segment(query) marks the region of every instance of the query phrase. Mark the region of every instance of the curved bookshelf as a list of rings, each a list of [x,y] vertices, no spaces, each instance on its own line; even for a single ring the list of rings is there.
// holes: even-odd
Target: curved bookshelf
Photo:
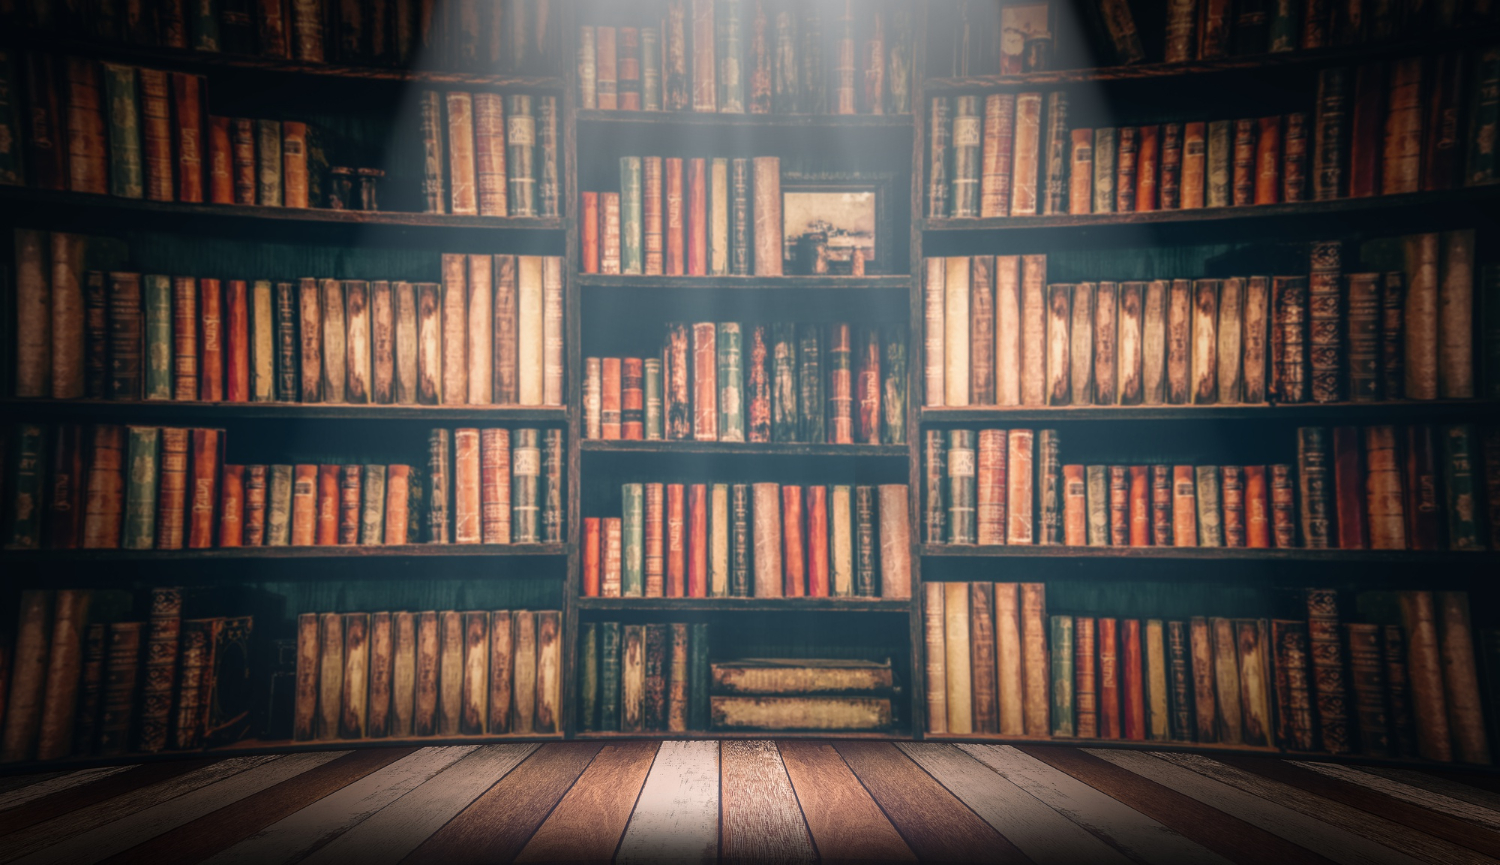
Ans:
[[[36,400],[11,398],[0,400],[0,412],[30,418],[108,420],[120,422],[148,417],[178,421],[284,420],[355,421],[429,421],[435,423],[502,423],[523,422],[558,425],[568,422],[567,407],[382,405],[264,402],[241,403],[189,401]]]

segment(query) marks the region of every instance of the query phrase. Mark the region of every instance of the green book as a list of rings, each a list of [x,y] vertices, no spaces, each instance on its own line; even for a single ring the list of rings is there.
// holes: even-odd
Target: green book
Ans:
[[[952,152],[953,156],[951,204],[951,216],[957,218],[972,218],[980,216],[980,185],[982,132],[981,97],[977,95],[960,95],[954,101]]]
[[[20,93],[11,52],[0,50],[0,185],[23,185],[24,179],[21,153],[22,141],[20,130]]]
[[[192,49],[198,51],[217,52],[221,50],[220,35],[220,16],[218,0],[188,0],[188,11]]]
[[[1074,674],[1074,619],[1070,616],[1051,616],[1050,621],[1051,690],[1051,732],[1054,737],[1075,737]]]
[[[1298,46],[1298,36],[1301,25],[1301,3],[1297,0],[1272,0],[1270,7],[1269,42],[1269,52],[1276,53],[1295,51]]]
[[[878,597],[878,506],[876,488],[872,486],[855,486],[855,556],[854,595],[860,597]]]
[[[730,518],[729,485],[715,482],[710,489],[709,514],[709,577],[708,592],[710,597],[729,597],[730,543],[731,527]]]
[[[740,0],[720,0],[716,14],[718,72],[717,77],[717,102],[720,113],[744,113],[746,109],[746,91],[743,65],[747,53],[744,49],[744,3]]]
[[[708,206],[709,275],[720,276],[729,274],[730,236],[729,166],[727,158],[714,158],[709,161]]]
[[[620,250],[622,274],[641,274],[643,270],[643,223],[642,219],[643,171],[641,158],[636,156],[620,157]]]
[[[446,543],[450,542],[449,523],[450,506],[453,499],[450,466],[452,432],[444,428],[437,428],[430,431],[428,438],[428,459],[426,482],[429,492],[427,498],[428,505],[425,511],[427,531],[424,536],[429,543]],[[513,528],[512,542],[520,542],[515,534],[514,516],[516,512],[516,497],[522,494],[521,486],[528,492],[532,487],[515,483],[514,466],[514,447],[519,445],[513,441],[513,467],[512,488]],[[535,451],[528,454],[531,459],[536,460]]]
[[[1043,430],[1037,432],[1036,472],[1035,491],[1039,505],[1040,529],[1037,542],[1044,545],[1057,545],[1062,543],[1063,511],[1063,497],[1060,456],[1060,438],[1057,430]]]
[[[626,597],[639,597],[643,595],[644,585],[644,506],[643,485],[639,483],[622,484],[621,563],[621,594]]]
[[[731,539],[731,563],[729,587],[729,594],[734,597],[750,597],[752,551],[750,489],[749,484],[733,484],[731,490],[731,499],[730,503],[732,524]]]
[[[947,530],[947,542],[951,544],[975,544],[977,536],[977,516],[976,507],[977,487],[975,442],[976,434],[974,430],[949,430],[946,458],[946,498],[948,507]]]
[[[896,445],[905,444],[907,439],[906,421],[907,391],[907,348],[904,328],[893,325],[881,326],[881,337],[884,350],[883,378],[881,400],[884,427],[881,438],[884,443]]]
[[[506,164],[509,188],[508,208],[510,217],[537,217],[537,197],[535,163],[536,127],[532,109],[532,96],[528,94],[513,94],[508,96],[506,109],[507,131],[507,159]]]
[[[257,202],[263,206],[281,206],[283,202],[282,161],[282,141],[281,122],[274,120],[258,119],[256,123],[257,185]]]
[[[383,543],[384,536],[386,465],[364,465],[361,487],[362,501],[359,539],[361,545],[379,545]]]
[[[599,729],[598,713],[599,703],[599,625],[593,622],[585,622],[580,625],[581,631],[578,662],[579,730],[586,732],[592,732]]]
[[[930,544],[941,544],[948,542],[947,521],[947,479],[946,456],[947,444],[943,430],[927,428],[924,432],[924,542]]]
[[[533,427],[513,431],[512,458],[512,543],[537,543],[541,541],[541,477],[542,471],[541,432]]]
[[[1118,136],[1116,128],[1100,128],[1095,130],[1093,158],[1093,213],[1114,213],[1116,204],[1115,186],[1116,176],[1116,157]]]
[[[795,442],[799,440],[799,405],[797,363],[796,325],[788,323],[772,324],[772,438],[774,442]]]
[[[154,547],[158,491],[160,434],[160,428],[130,426],[128,432],[123,547],[127,549],[150,549]]]
[[[537,157],[540,163],[537,190],[539,216],[545,218],[556,218],[560,216],[561,179],[559,175],[558,144],[558,117],[557,98],[553,95],[542,95],[537,98]]]
[[[1102,465],[1088,465],[1085,470],[1086,474],[1086,505],[1087,545],[1092,546],[1110,546],[1110,515],[1108,469]]]
[[[1207,207],[1220,207],[1229,206],[1231,202],[1232,121],[1222,120],[1208,122],[1206,147],[1207,149],[1205,190]]]
[[[265,546],[287,546],[290,542],[290,515],[293,486],[293,465],[271,465],[268,472]]]
[[[618,731],[620,727],[620,677],[621,625],[617,622],[604,622],[599,624],[600,638],[600,659],[598,673],[598,691],[599,731]]]
[[[751,202],[752,173],[750,159],[736,158],[730,162],[730,272],[734,275],[750,275],[753,269],[752,252],[753,222]]]
[[[277,318],[275,312],[273,285],[269,280],[258,280],[252,283],[249,302],[250,358],[250,384],[251,402],[269,402],[275,399],[277,340]]]
[[[1475,451],[1474,442],[1474,426],[1466,424],[1444,426],[1441,432],[1444,461],[1444,485],[1450,550],[1480,550],[1485,547],[1480,538],[1475,503],[1479,495],[1474,476]]]
[[[12,549],[36,549],[40,544],[41,519],[45,498],[46,439],[42,425],[33,424],[18,424],[11,429],[11,452],[7,469],[7,530],[5,546]]]
[[[707,623],[691,623],[690,628],[688,686],[688,730],[705,731],[709,728],[710,655]]]
[[[1055,215],[1068,213],[1067,176],[1070,138],[1067,120],[1068,102],[1066,91],[1055,90],[1047,93],[1041,158],[1043,171],[1043,186],[1038,197],[1044,215]]]
[[[647,440],[660,440],[664,438],[662,382],[662,360],[658,357],[643,359],[644,434]]]
[[[563,468],[566,458],[563,444],[564,432],[561,428],[550,428],[543,433],[542,463],[542,483],[541,543],[563,543]]]
[[[639,34],[639,42],[641,54],[642,109],[646,111],[662,111],[662,94],[660,42],[659,31],[656,27],[641,27]]]
[[[1222,546],[1224,542],[1221,500],[1220,472],[1217,466],[1198,466],[1194,469],[1196,473],[1196,494],[1198,513],[1199,546],[1208,547]]]
[[[1470,130],[1464,176],[1465,185],[1481,185],[1495,182],[1500,172],[1493,143],[1500,134],[1500,46],[1492,46],[1479,51],[1476,58],[1476,68],[1473,78],[1476,83],[1470,109]]]
[[[170,400],[173,396],[173,332],[172,287],[170,277],[162,275],[145,275],[143,279],[143,290],[145,354],[144,398],[150,400]]]
[[[824,385],[821,354],[821,326],[815,323],[799,323],[796,327],[798,342],[798,360],[800,435],[798,440],[804,443],[820,444],[825,442],[824,415]]]
[[[144,177],[141,126],[136,67],[105,63],[103,67],[104,75],[104,94],[107,101],[108,137],[110,159],[109,172],[111,195],[139,199],[144,197]]]
[[[717,325],[716,349],[717,355],[718,415],[718,441],[745,442],[745,423],[741,325],[736,322],[722,322]]]

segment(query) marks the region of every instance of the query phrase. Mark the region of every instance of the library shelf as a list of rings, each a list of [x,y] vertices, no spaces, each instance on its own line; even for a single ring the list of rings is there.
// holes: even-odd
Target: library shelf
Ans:
[[[630,597],[623,598],[579,597],[576,602],[579,611],[675,613],[769,613],[822,612],[867,613],[878,612],[907,614],[913,602],[908,599],[860,597],[842,598],[819,597],[783,598],[752,598],[734,597],[712,598],[652,598]]]
[[[677,440],[660,440],[638,441],[586,439],[580,442],[580,450],[587,455],[607,455],[624,457],[643,454],[689,456],[814,457],[905,460],[908,456],[907,445],[765,443]]]
[[[910,291],[912,280],[910,274],[851,276],[840,275],[726,276],[661,276],[579,273],[575,280],[579,287],[585,289],[630,289],[772,291],[798,292],[803,291]]]
[[[1151,561],[1236,562],[1277,564],[1303,563],[1330,566],[1340,565],[1359,566],[1390,564],[1414,566],[1473,567],[1479,568],[1500,567],[1500,555],[1489,551],[1336,549],[1215,547],[1084,547],[1057,545],[1018,545],[924,544],[920,548],[922,557],[931,559],[1056,560],[1075,562],[1096,561]]]

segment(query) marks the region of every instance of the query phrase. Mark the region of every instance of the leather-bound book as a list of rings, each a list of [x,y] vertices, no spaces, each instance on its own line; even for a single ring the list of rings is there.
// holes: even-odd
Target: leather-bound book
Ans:
[[[340,490],[340,467],[336,465],[322,465],[317,467],[315,498],[315,526],[313,543],[319,546],[330,546],[339,544]]]
[[[1440,236],[1435,232],[1403,237],[1406,295],[1403,325],[1405,352],[1403,362],[1405,374],[1403,396],[1409,399],[1436,399],[1440,391],[1440,339],[1442,319],[1442,283],[1439,275],[1441,263]]]
[[[1119,323],[1118,284],[1113,282],[1100,282],[1095,293],[1092,331],[1094,339],[1093,350],[1093,378],[1094,390],[1092,402],[1097,405],[1113,405],[1119,401],[1119,359],[1118,346]]]
[[[664,523],[664,592],[667,597],[687,597],[687,561],[689,541],[689,531],[686,489],[683,484],[666,484],[665,488]]]
[[[1006,430],[986,429],[978,431],[977,452],[976,512],[977,516],[975,542],[984,545],[1004,544],[1006,535],[1006,465],[1008,454]],[[943,455],[940,449],[937,457],[941,462]],[[938,495],[938,503],[941,507],[942,496]]]
[[[1475,663],[1475,649],[1468,596],[1465,592],[1442,591],[1435,593],[1435,605],[1439,622],[1440,646],[1444,676],[1444,690],[1456,760],[1462,763],[1486,766],[1491,763],[1491,752],[1486,736],[1480,692]]]
[[[1057,430],[1041,430],[1037,435],[1036,492],[1040,513],[1040,527],[1038,543],[1046,545],[1056,545],[1062,542],[1062,507],[1060,440]]]
[[[947,732],[956,735],[973,734],[972,665],[969,602],[969,586],[963,583],[951,582],[944,584],[944,636],[947,703]]]
[[[183,428],[162,428],[160,432],[160,451],[155,532],[157,549],[183,549],[186,535],[190,462],[191,431]]]
[[[1093,176],[1093,151],[1094,129],[1073,129],[1070,134],[1071,138],[1071,147],[1068,165],[1067,190],[1068,213],[1076,215],[1091,213],[1093,198],[1092,182]]]
[[[1121,685],[1118,630],[1118,619],[1102,617],[1097,620],[1098,634],[1098,674],[1099,738],[1118,739],[1122,738]]]
[[[1011,178],[1013,166],[1012,146],[1014,131],[1016,96],[1010,93],[993,93],[985,96],[981,156],[979,210],[977,215],[983,217],[1009,216],[1011,199]],[[934,100],[935,111],[938,103],[946,100]],[[934,217],[947,214],[933,213]]]
[[[1421,173],[1424,105],[1423,69],[1425,60],[1420,55],[1395,59],[1390,65],[1389,91],[1384,114],[1384,138],[1382,150],[1380,192],[1384,194],[1399,194],[1419,191],[1421,187]]]
[[[806,547],[804,535],[803,502],[802,487],[793,485],[784,485],[780,487],[783,547],[782,554],[783,597],[803,597],[806,593]]]
[[[1193,741],[1195,729],[1194,708],[1194,685],[1192,673],[1188,624],[1181,621],[1166,622],[1166,671],[1170,718],[1170,738],[1175,741],[1188,742]]]
[[[1092,213],[1112,213],[1115,209],[1115,191],[1117,140],[1117,129],[1109,127],[1094,130],[1093,150]]]
[[[1321,427],[1300,427],[1298,431],[1298,487],[1303,544],[1310,548],[1327,548],[1331,545],[1334,515],[1331,499],[1332,489],[1330,474],[1331,459],[1328,431]]]
[[[344,394],[347,402],[357,404],[366,404],[370,402],[372,369],[371,316],[369,283],[361,280],[346,280],[344,286],[346,338],[347,358],[345,363],[346,379]],[[278,391],[282,380],[278,377]]]
[[[1464,85],[1468,72],[1464,58],[1460,52],[1450,51],[1437,55],[1432,62],[1430,79],[1431,87],[1424,106],[1421,179],[1423,190],[1441,190],[1455,187],[1459,181],[1462,153],[1462,123]]]
[[[1292,466],[1284,464],[1274,464],[1269,467],[1270,479],[1270,495],[1272,522],[1272,530],[1276,548],[1291,548],[1297,546],[1299,521],[1296,504],[1297,485],[1293,472]]]
[[[599,232],[601,237],[599,272],[607,274],[618,274],[622,272],[622,210],[620,193],[599,192],[600,225]]]
[[[851,326],[847,323],[835,323],[828,326],[828,349],[827,438],[830,444],[852,444],[854,440],[853,400],[854,396],[853,369],[853,335]],[[733,385],[738,397],[739,381]]]
[[[1410,678],[1407,665],[1406,642],[1401,624],[1387,624],[1381,628],[1390,739],[1393,756],[1414,756],[1418,754],[1414,720],[1411,701]]]
[[[1380,366],[1382,274],[1378,273],[1357,273],[1347,275],[1347,370],[1348,396],[1350,401],[1363,402],[1375,401],[1380,398],[1381,371]]]
[[[879,444],[882,440],[882,419],[894,417],[900,419],[889,438],[898,438],[904,442],[904,334],[896,333],[889,326],[884,331],[875,327],[864,327],[856,330],[854,383],[857,412],[856,442],[868,444]],[[882,391],[888,388],[893,392],[888,395],[900,406],[882,406],[883,398]],[[892,366],[902,366],[899,378]],[[894,358],[888,356],[889,351],[899,355]],[[882,346],[882,335],[888,338]]]
[[[386,490],[385,523],[382,542],[386,545],[404,545],[411,542],[410,525],[411,467],[406,465],[392,465],[387,468]]]
[[[1124,740],[1142,741],[1147,738],[1146,719],[1146,707],[1147,689],[1145,661],[1142,655],[1142,631],[1140,619],[1122,619],[1120,623],[1119,675],[1122,693],[1121,706],[1121,733]]]
[[[462,712],[464,669],[464,632],[462,612],[450,611],[437,611],[437,629],[436,722],[435,731],[438,735],[453,736],[458,734]]]
[[[1099,738],[1098,695],[1096,667],[1096,635],[1094,618],[1081,616],[1072,618],[1073,657],[1071,665],[1073,680],[1069,683],[1073,701],[1074,734],[1080,738],[1090,739]]]
[[[1128,468],[1128,546],[1141,547],[1150,546],[1152,542],[1151,494],[1148,467],[1143,465],[1133,465]]]
[[[980,733],[997,733],[999,728],[996,674],[996,652],[992,586],[988,583],[976,582],[967,584],[967,603],[965,607],[969,620],[966,632],[969,657],[964,667],[970,679],[971,711],[971,729],[967,732]],[[962,590],[965,584],[948,584]],[[947,642],[945,638],[942,643],[946,648]]]
[[[1252,548],[1268,548],[1272,546],[1272,510],[1265,466],[1252,465],[1243,467],[1244,477],[1244,505],[1245,545]]]
[[[1234,121],[1220,120],[1207,123],[1206,151],[1205,203],[1207,207],[1224,207],[1233,204],[1234,156]]]
[[[1155,741],[1167,740],[1171,734],[1171,715],[1170,706],[1171,694],[1169,677],[1170,673],[1165,642],[1165,626],[1161,619],[1148,619],[1143,630],[1143,680],[1146,712],[1145,725],[1146,738]]]
[[[1368,544],[1366,497],[1364,491],[1367,480],[1361,449],[1359,428],[1340,426],[1332,429],[1332,452],[1334,475],[1334,497],[1337,532],[1337,547],[1341,549],[1364,549]]]
[[[1446,762],[1452,762],[1456,755],[1444,679],[1444,660],[1442,656],[1442,639],[1439,633],[1439,614],[1431,591],[1405,591],[1398,594],[1406,646],[1406,664],[1412,712],[1414,717],[1417,754],[1425,759]]]
[[[1201,121],[1185,123],[1183,127],[1183,147],[1181,189],[1181,209],[1204,208],[1206,199],[1207,175],[1207,124]]]
[[[1007,464],[1007,519],[1006,544],[1029,544],[1033,542],[1033,470],[1034,436],[1031,430],[1013,429],[1008,431]]]
[[[1283,157],[1281,172],[1282,187],[1281,200],[1287,203],[1307,200],[1308,174],[1310,156],[1309,131],[1310,118],[1308,112],[1293,112],[1285,116],[1283,143],[1281,148]]]
[[[1218,399],[1220,403],[1233,404],[1241,402],[1244,380],[1243,358],[1246,286],[1244,278],[1232,277],[1220,281],[1219,302],[1217,329],[1217,365]]]
[[[1315,242],[1312,247],[1308,297],[1308,334],[1311,399],[1321,403],[1340,401],[1343,395],[1344,344],[1343,339],[1344,322],[1341,271],[1341,245],[1336,242]]]
[[[1273,401],[1285,403],[1307,402],[1310,393],[1309,352],[1307,320],[1308,316],[1308,280],[1303,277],[1288,277],[1278,276],[1272,278],[1271,297],[1271,328],[1270,351],[1271,377],[1269,393]]]
[[[1128,467],[1115,465],[1108,468],[1109,476],[1109,542],[1111,546],[1120,547],[1129,546],[1130,497],[1130,487]]]
[[[659,483],[643,483],[643,593],[645,597],[663,597],[665,589],[666,538],[665,531],[666,508],[664,486]]]
[[[749,597],[751,593],[751,565],[752,549],[750,487],[745,484],[734,484],[731,488],[731,568],[729,580],[729,595],[735,597]],[[852,555],[848,487],[834,487],[832,540],[834,576],[834,592],[849,594],[852,576]]]
[[[830,597],[828,510],[828,488],[823,486],[807,486],[805,497],[806,527],[805,539],[807,568],[808,597]],[[727,535],[721,527],[723,521],[714,521],[714,540],[718,542],[722,535],[727,544]],[[715,497],[719,495],[724,486],[720,484],[714,487]],[[727,500],[720,515],[727,518]],[[714,505],[720,504],[716,497]],[[727,545],[725,551],[727,557]]]
[[[1138,127],[1119,127],[1117,133],[1115,192],[1115,211],[1122,213],[1134,212],[1136,208],[1137,180],[1140,139],[1140,132]]]
[[[1164,210],[1181,209],[1182,195],[1183,143],[1183,123],[1168,123],[1162,125],[1159,188],[1160,208]]]
[[[924,516],[923,529],[925,542],[929,544],[947,543],[948,538],[947,520],[948,510],[946,503],[948,471],[946,464],[947,438],[942,430],[929,429],[924,431]],[[1003,437],[1005,431],[999,431]]]
[[[1280,197],[1282,160],[1281,153],[1282,134],[1281,129],[1282,118],[1279,114],[1255,119],[1255,129],[1251,137],[1254,143],[1253,164],[1253,195],[1250,203],[1258,205],[1278,203]],[[1237,149],[1240,143],[1237,137]],[[1238,170],[1238,158],[1235,165]]]
[[[1260,404],[1266,402],[1267,396],[1268,356],[1268,342],[1270,323],[1270,278],[1263,276],[1253,276],[1244,279],[1243,312],[1241,338],[1243,349],[1241,357],[1242,386],[1240,395],[1243,402],[1249,404]]]
[[[1438,434],[1442,452],[1445,514],[1448,531],[1448,550],[1476,550],[1483,549],[1478,516],[1478,500],[1485,497],[1480,491],[1475,477],[1479,462],[1477,454],[1474,426],[1466,424],[1456,424],[1439,427]]]
[[[1184,279],[1173,279],[1167,294],[1166,327],[1166,403],[1174,405],[1189,404],[1193,393],[1191,386],[1192,350],[1195,345],[1193,332],[1194,304],[1193,281]]]
[[[1314,713],[1311,679],[1308,664],[1308,644],[1306,623],[1299,621],[1272,620],[1270,624],[1276,672],[1276,711],[1278,719],[1278,740],[1283,747],[1301,751],[1313,751],[1317,746],[1317,727]],[[1377,663],[1379,657],[1377,644]]]
[[[1155,546],[1173,546],[1174,525],[1173,520],[1173,467],[1165,464],[1157,464],[1150,467],[1151,544]]]
[[[1085,469],[1085,491],[1087,515],[1087,538],[1089,546],[1109,546],[1111,542],[1111,522],[1108,467],[1100,465],[1087,465]]]
[[[1012,406],[1021,404],[1023,363],[1022,335],[1021,256],[995,256],[994,263],[995,285],[995,380],[997,405]],[[934,392],[931,377],[933,369],[929,362],[927,389],[929,396]],[[925,351],[931,356],[932,329],[928,327],[928,342]],[[928,277],[932,275],[929,258]],[[927,307],[930,318],[932,308]]]
[[[948,305],[948,295],[946,287],[947,259],[938,257],[924,258],[923,296],[925,365],[924,372],[926,406],[942,406],[946,404],[948,355],[946,314]],[[997,329],[1002,326],[997,314]]]
[[[951,193],[947,212],[933,215],[957,218],[971,218],[980,216],[981,152],[981,134],[980,97],[976,95],[960,95],[952,99],[953,109],[950,151],[953,159],[951,169],[942,173],[951,175]],[[944,143],[935,137],[932,146],[936,148],[943,147]]]
[[[1236,619],[1234,623],[1240,670],[1243,718],[1243,739],[1246,746],[1267,747],[1274,745],[1270,695],[1272,671],[1269,659],[1269,631],[1266,620]]]
[[[1135,212],[1155,211],[1158,207],[1158,203],[1161,153],[1161,127],[1156,124],[1139,127],[1138,134],[1139,141],[1136,163]]]
[[[927,582],[923,585],[924,680],[925,684],[926,732],[930,734],[943,734],[948,732],[948,695],[946,677],[945,607],[944,602],[946,584],[938,582]]]
[[[221,430],[197,428],[190,431],[191,452],[187,493],[187,522],[186,537],[187,547],[197,549],[214,546],[214,532],[223,437]]]
[[[1191,338],[1192,342],[1191,361],[1192,403],[1197,404],[1211,404],[1219,401],[1218,360],[1217,355],[1219,342],[1217,333],[1221,280],[1213,279],[1197,279],[1193,284]]]
[[[1044,255],[1022,255],[1020,305],[1021,381],[1021,404],[1029,406],[1041,406],[1046,404],[1046,371],[1047,349],[1046,343],[1048,310],[1046,283],[1046,260]]]
[[[1448,399],[1469,399],[1475,397],[1473,354],[1473,316],[1475,237],[1473,230],[1444,231],[1441,237],[1441,278],[1438,297],[1438,325],[1439,337],[1437,351],[1438,397]]]
[[[1143,401],[1143,314],[1144,297],[1147,286],[1144,282],[1132,281],[1119,284],[1118,328],[1116,348],[1117,360],[1118,397],[1120,405],[1140,405]]]
[[[1343,658],[1343,644],[1336,590],[1313,588],[1306,590],[1310,666],[1322,749],[1330,753],[1347,753],[1353,745],[1348,722],[1348,700],[1345,680],[1346,670]]]
[[[1220,743],[1227,745],[1246,745],[1243,710],[1244,690],[1241,682],[1238,643],[1234,620],[1218,617],[1207,620],[1212,643],[1213,680],[1217,698],[1213,703],[1215,707],[1215,725]]]
[[[371,365],[370,396],[371,402],[378,404],[390,404],[394,402],[396,365],[395,326],[395,312],[391,284],[383,280],[370,283],[370,361]]]
[[[245,501],[243,523],[244,528],[243,532],[244,546],[260,546],[265,543],[267,515],[268,483],[268,467],[264,465],[250,465],[245,468]]]
[[[1333,67],[1319,70],[1315,108],[1312,155],[1312,199],[1321,201],[1344,197],[1348,190],[1347,166],[1350,119],[1349,103],[1352,77],[1346,67]]]
[[[339,524],[338,541],[339,545],[353,545],[359,542],[360,513],[362,498],[362,471],[359,465],[341,465],[339,469]]]
[[[1382,655],[1383,643],[1380,624],[1349,623],[1344,625],[1349,651],[1350,682],[1354,698],[1354,715],[1358,732],[1359,752],[1368,756],[1390,756],[1390,729],[1386,706],[1385,667]]]
[[[1068,145],[1070,140],[1067,116],[1068,102],[1067,91],[1055,90],[1046,95],[1045,123],[1039,156],[1042,170],[1041,207],[1043,213],[1049,215],[1067,213],[1068,171]]]
[[[1015,130],[1013,144],[1013,162],[1009,216],[1037,215],[1039,211],[1041,159],[1042,153],[1041,146],[1042,94],[1037,92],[1023,92],[1016,96]]]
[[[1052,284],[1047,287],[1046,339],[1046,402],[1050,405],[1067,405],[1070,400],[1071,383],[1068,328],[1072,315],[1071,307],[1073,286],[1069,284]],[[949,404],[966,405],[968,399],[955,403]],[[950,374],[950,398],[952,389]],[[953,349],[950,343],[950,356]]]
[[[1087,405],[1093,402],[1094,366],[1094,309],[1096,284],[1087,282],[1074,285],[1069,330],[1069,351],[1071,375],[1070,403],[1076,405]]]
[[[1173,491],[1173,525],[1172,534],[1175,546],[1182,547],[1197,546],[1199,537],[1198,520],[1197,488],[1193,466],[1178,465],[1173,467],[1172,487]]]
[[[1047,644],[1047,619],[1044,584],[1023,582],[1020,586],[1020,615],[1023,689],[1023,714],[1025,735],[1032,737],[1046,737],[1050,731],[1048,687],[1050,675]]]
[[[782,540],[781,495],[779,485],[774,483],[757,483],[752,486],[754,498],[752,509],[753,517],[753,531],[754,597],[783,597],[782,562]]]
[[[1380,194],[1383,174],[1382,147],[1385,142],[1386,106],[1389,76],[1385,63],[1360,64],[1355,71],[1350,126],[1349,180],[1348,193],[1349,197],[1367,197]]]
[[[879,597],[895,599],[910,599],[912,591],[910,552],[910,530],[908,512],[908,487],[904,484],[883,484],[874,491],[878,496],[879,578]]]
[[[1071,738],[1076,735],[1074,705],[1074,659],[1075,651],[1073,630],[1074,622],[1072,616],[1051,616],[1050,620],[1051,664],[1051,735],[1055,738]]]
[[[1213,636],[1208,618],[1194,616],[1187,624],[1188,651],[1190,658],[1192,705],[1192,734],[1189,738],[1200,743],[1211,743],[1219,741],[1217,722],[1217,703],[1215,695],[1216,675]]]
[[[1258,123],[1252,118],[1234,120],[1232,135],[1230,202],[1233,206],[1247,206],[1255,203],[1255,194],[1257,187],[1257,161],[1256,156]]]
[[[367,721],[370,649],[369,636],[370,615],[366,613],[346,613],[342,615],[344,627],[344,640],[342,688],[338,733],[340,738],[359,739],[366,737]]]

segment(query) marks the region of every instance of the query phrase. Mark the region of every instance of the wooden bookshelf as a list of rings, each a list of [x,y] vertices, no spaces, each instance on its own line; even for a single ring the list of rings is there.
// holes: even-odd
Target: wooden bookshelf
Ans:
[[[848,598],[735,598],[620,598],[580,597],[577,603],[579,611],[588,612],[733,614],[742,613],[849,613],[853,614],[874,613],[905,614],[910,606],[909,601],[901,599],[852,597]]]
[[[651,276],[581,273],[575,279],[581,288],[592,290],[621,289],[676,291],[724,290],[758,292],[798,292],[821,291],[856,292],[905,292],[910,290],[911,278],[910,274],[854,276],[811,276],[789,275],[777,277],[759,276]]]
[[[570,550],[568,543],[551,544],[440,544],[297,546],[227,547],[169,550],[94,549],[10,551],[7,555],[15,565],[81,565],[128,562],[168,562],[201,561],[206,562],[312,560],[352,560],[356,561],[509,558],[541,558],[567,556]]]
[[[1444,419],[1482,418],[1500,412],[1500,404],[1491,399],[1418,401],[1211,405],[1001,407],[995,406],[976,406],[959,408],[925,407],[920,410],[923,424],[996,424],[1027,423],[1042,424],[1105,421],[1199,422],[1229,421],[1266,422],[1306,422],[1335,420],[1352,423],[1380,421],[1427,422]]]
[[[849,458],[856,459],[906,459],[907,445],[823,445],[788,443],[745,443],[733,442],[585,440],[579,444],[584,454],[629,456],[647,454],[682,456],[716,456]]]
[[[1327,549],[1295,548],[1163,547],[1089,547],[1014,545],[926,544],[920,553],[925,557],[954,559],[1019,560],[1114,561],[1192,562],[1303,563],[1331,566],[1360,566],[1376,564],[1396,564],[1416,567],[1431,566],[1478,568],[1500,567],[1500,557],[1490,551]]]
[[[440,425],[468,423],[477,424],[531,423],[549,426],[567,424],[569,416],[567,407],[379,405],[271,402],[245,403],[162,400],[149,401],[0,399],[0,410],[8,414],[44,419],[126,420],[146,418],[184,422],[226,422],[252,420],[315,421],[420,421]]]

